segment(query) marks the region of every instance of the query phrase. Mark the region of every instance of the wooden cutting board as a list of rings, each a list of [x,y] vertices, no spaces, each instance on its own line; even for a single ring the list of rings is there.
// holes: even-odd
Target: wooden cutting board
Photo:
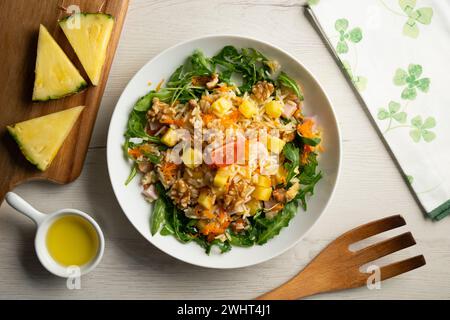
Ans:
[[[93,128],[112,62],[118,43],[128,6],[128,0],[9,0],[0,2],[0,175],[0,205],[7,191],[24,182],[31,180],[47,180],[61,184],[66,184],[76,179],[80,175],[88,148]],[[40,103],[31,102],[34,80],[34,73],[38,34],[40,24],[45,25],[57,42],[80,71],[83,77],[89,82],[89,79],[62,31],[58,25],[57,20],[69,15],[62,8],[67,8],[72,5],[79,5],[81,12],[96,12],[101,8],[101,12],[108,13],[115,17],[115,24],[109,45],[107,56],[101,79],[97,87],[90,86],[87,90],[75,95],[58,100]],[[16,144],[6,131],[6,125],[70,108],[81,105],[86,106],[79,119],[48,170],[44,172],[40,172],[24,158]]]

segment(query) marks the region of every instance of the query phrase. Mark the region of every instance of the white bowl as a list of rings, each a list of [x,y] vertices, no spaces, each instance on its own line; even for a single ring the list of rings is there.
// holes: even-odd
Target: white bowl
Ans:
[[[270,44],[257,40],[240,36],[216,35],[187,41],[165,50],[145,64],[130,81],[119,99],[111,119],[107,143],[107,158],[109,174],[114,192],[122,209],[135,228],[151,243],[168,254],[178,259],[195,265],[212,268],[236,268],[254,265],[275,257],[292,247],[304,237],[325,210],[332,197],[337,182],[341,159],[341,144],[338,124],[331,103],[319,83],[305,67],[293,57],[284,51]],[[306,115],[316,116],[318,124],[323,130],[323,144],[325,152],[320,155],[319,164],[323,177],[316,186],[314,196],[309,199],[307,213],[300,208],[297,214],[287,227],[282,229],[280,234],[262,246],[256,245],[249,248],[233,247],[232,251],[222,254],[214,251],[209,255],[205,254],[204,249],[194,243],[182,244],[171,236],[151,235],[149,223],[152,207],[141,194],[142,190],[137,177],[128,186],[124,185],[130,171],[131,165],[123,156],[122,145],[129,115],[138,98],[144,95],[150,90],[148,82],[157,83],[162,79],[168,79],[172,72],[196,49],[201,49],[207,56],[211,56],[227,45],[256,48],[269,58],[277,60],[287,73],[302,84],[305,97],[304,105]]]

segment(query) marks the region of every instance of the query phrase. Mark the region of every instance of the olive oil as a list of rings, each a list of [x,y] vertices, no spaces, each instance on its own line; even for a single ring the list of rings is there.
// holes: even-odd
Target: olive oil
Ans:
[[[48,230],[46,240],[47,249],[52,258],[58,263],[64,266],[70,266],[74,265],[78,266],[82,266],[90,262],[97,254],[99,247],[99,237],[93,225],[82,217],[75,215],[64,215],[54,221]]]

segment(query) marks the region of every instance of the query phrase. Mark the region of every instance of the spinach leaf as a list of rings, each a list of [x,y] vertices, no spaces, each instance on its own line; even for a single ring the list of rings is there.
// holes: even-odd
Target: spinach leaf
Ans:
[[[292,89],[297,96],[300,100],[304,100],[304,98],[303,93],[295,80],[294,80],[290,77],[284,72],[281,72],[277,80],[278,83],[288,88]]]
[[[162,198],[158,198],[155,202],[151,218],[151,233],[153,237],[156,233],[157,233],[165,219],[166,211],[166,206],[164,201]]]

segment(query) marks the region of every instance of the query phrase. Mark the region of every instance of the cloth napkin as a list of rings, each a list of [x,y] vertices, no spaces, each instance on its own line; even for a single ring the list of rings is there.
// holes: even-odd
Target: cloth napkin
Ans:
[[[307,10],[316,26],[372,116],[379,130],[397,161],[406,179],[429,217],[438,221],[450,213],[450,0],[309,0]]]

